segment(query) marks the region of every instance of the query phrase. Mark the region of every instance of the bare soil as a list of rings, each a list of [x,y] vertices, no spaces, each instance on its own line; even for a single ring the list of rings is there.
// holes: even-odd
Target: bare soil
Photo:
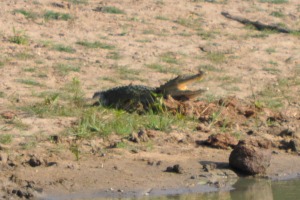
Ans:
[[[298,33],[290,34],[259,31],[223,17],[220,12],[226,11],[232,14],[268,24],[280,24],[294,30],[300,30],[300,5],[298,0],[290,0],[284,3],[265,3],[258,0],[242,1],[167,0],[79,1],[29,0],[31,1],[0,1],[0,133],[2,137],[0,147],[0,171],[1,199],[46,199],[50,196],[103,192],[98,195],[109,194],[123,196],[127,194],[140,195],[151,194],[152,189],[189,188],[207,184],[217,188],[223,188],[232,184],[231,180],[236,180],[240,175],[230,169],[228,163],[231,148],[213,148],[204,142],[212,134],[229,132],[238,139],[250,137],[262,138],[271,141],[273,153],[270,166],[266,174],[260,176],[279,179],[286,177],[297,177],[300,172],[299,144],[300,132],[300,38]],[[179,112],[189,117],[196,118],[197,123],[193,129],[183,130],[174,128],[169,132],[154,130],[143,130],[148,139],[134,142],[125,137],[113,133],[109,136],[75,140],[72,135],[63,135],[64,130],[71,128],[78,122],[78,116],[38,116],[22,109],[45,101],[45,93],[57,92],[65,93],[65,86],[75,78],[81,82],[85,98],[90,98],[94,92],[117,86],[131,84],[141,84],[155,87],[180,74],[196,73],[200,69],[208,72],[206,78],[201,83],[201,88],[210,88],[198,101],[183,103],[166,101],[170,112]],[[71,18],[65,20],[62,15],[55,19],[47,19],[44,15],[48,11],[69,14]],[[78,41],[98,42],[107,46],[92,48],[80,45]],[[180,173],[166,172],[167,168],[176,165],[180,165]],[[103,11],[108,7],[117,8],[124,12],[117,14]],[[122,149],[118,144],[126,144]]]

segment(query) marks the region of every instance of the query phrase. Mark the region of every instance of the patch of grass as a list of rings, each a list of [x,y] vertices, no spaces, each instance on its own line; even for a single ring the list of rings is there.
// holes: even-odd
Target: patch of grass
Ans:
[[[177,18],[179,19],[175,20],[175,23],[179,24],[185,27],[195,30],[202,30],[202,26],[201,21],[203,20],[199,17],[200,18]]]
[[[30,79],[17,79],[17,82],[28,85],[35,86],[44,86],[42,84],[34,80]]]
[[[26,68],[22,70],[25,72],[35,72],[36,70],[36,68],[32,68],[34,67],[30,68]]]
[[[260,0],[260,2],[264,3],[268,3],[279,4],[288,3],[288,0]]]
[[[165,66],[161,64],[157,63],[152,63],[154,64],[147,64],[146,67],[147,67],[161,73],[168,73],[168,71],[167,66]]]
[[[54,44],[54,42],[49,40],[40,40],[39,43],[45,47],[52,47]]]
[[[124,66],[116,65],[114,67],[117,71],[119,75],[120,79],[125,80],[142,80],[136,76],[140,74],[140,70],[132,69],[131,70],[128,66]]]
[[[19,13],[23,15],[28,19],[33,19],[33,20],[37,18],[38,16],[38,14],[32,11],[28,11],[24,9],[17,9],[12,12],[17,13]]]
[[[14,27],[13,30],[13,36],[9,37],[9,42],[21,45],[27,45],[29,42],[28,36],[26,36],[24,31],[18,30],[17,31]]]
[[[218,64],[223,63],[226,59],[225,55],[223,54],[225,53],[217,52],[210,52],[207,54],[207,58],[212,62]]]
[[[271,74],[275,74],[273,75],[278,74],[282,71],[278,69],[273,67],[274,68],[269,67],[265,67],[261,70],[263,70]]]
[[[21,52],[16,54],[15,55],[14,57],[19,59],[22,60],[26,60],[33,59],[35,56],[32,54],[25,52]]]
[[[67,1],[73,4],[86,4],[84,5],[88,4],[88,0],[69,0]]]
[[[187,127],[187,119],[181,116],[177,115],[172,115],[168,113],[155,114],[150,112],[143,115],[139,115],[135,113],[128,113],[124,111],[120,110],[115,110],[107,109],[100,107],[92,107],[94,108],[89,108],[84,111],[79,121],[78,126],[75,126],[70,132],[80,138],[88,138],[94,136],[106,136],[113,133],[124,136],[129,136],[132,132],[137,131],[144,128],[157,130],[164,131],[170,131],[174,125],[174,127]]]
[[[161,62],[162,61],[166,63],[173,64],[179,64],[179,60],[178,59],[177,54],[176,54],[173,52],[167,52],[160,55]]]
[[[69,53],[75,53],[76,51],[75,49],[69,46],[67,46],[60,44],[55,44],[52,48],[57,51]]]
[[[19,119],[15,119],[9,122],[10,123],[14,125],[14,127],[15,127],[20,130],[28,130],[30,127],[31,126],[23,122]]]
[[[116,48],[114,47],[116,46],[108,44],[99,42],[98,41],[94,42],[83,41],[79,41],[77,42],[76,43],[76,44],[89,48],[96,48],[107,49],[111,50]]]
[[[278,11],[273,11],[270,15],[275,17],[282,18],[285,16],[282,12]]]
[[[7,144],[11,143],[13,138],[11,134],[0,134],[0,143],[3,144]]]
[[[5,64],[3,61],[0,61],[0,68],[2,68]]]
[[[229,84],[233,83],[237,83],[241,81],[241,78],[240,77],[236,77],[225,75],[226,76],[218,77],[218,80],[222,81],[224,83]]]
[[[214,66],[209,64],[205,65],[201,64],[203,65],[199,65],[198,68],[197,66],[198,70],[209,71],[218,72],[221,70],[219,69],[218,68]]]
[[[5,97],[5,93],[1,91],[0,92],[0,98],[4,98]]]
[[[282,87],[279,87],[275,85],[271,85],[264,88],[264,89],[259,92],[258,91],[257,97],[258,101],[262,107],[266,107],[265,106],[272,109],[278,109],[283,107],[284,105],[284,101],[286,97],[286,94],[284,94],[286,90]]]
[[[72,16],[70,14],[66,13],[62,13],[51,11],[46,11],[44,14],[44,19],[47,20],[62,20],[66,21],[72,19]]]
[[[141,40],[136,40],[136,42],[145,43],[151,43],[151,40],[149,39],[139,39]]]
[[[107,81],[114,83],[115,83],[119,82],[115,79],[117,78],[111,77],[99,77],[98,80],[102,80]]]
[[[293,31],[292,30],[291,35],[297,36],[295,37],[300,37],[300,31]]]
[[[156,35],[156,31],[152,29],[146,29],[145,31],[144,29],[142,33],[146,35]]]
[[[36,138],[31,138],[31,140],[30,141],[26,141],[26,142],[20,144],[21,148],[25,150],[27,150],[35,148],[37,145],[37,143]]]
[[[214,39],[216,34],[218,33],[214,31],[205,31],[201,29],[197,31],[197,35],[201,37],[201,38],[205,40]]]
[[[41,102],[35,104],[22,107],[20,108],[23,110],[28,113],[33,115],[37,115],[39,117],[43,117],[66,116],[77,116],[79,115],[84,104],[84,94],[82,90],[81,85],[79,80],[75,78],[73,78],[73,79],[70,83],[66,84],[64,88],[63,89],[63,93],[58,92],[54,93],[45,94],[44,100]],[[64,97],[62,98],[66,101],[60,101],[60,97]]]
[[[79,161],[80,157],[80,152],[79,145],[77,144],[72,144],[70,148],[70,150],[74,155],[76,159],[76,161]]]
[[[177,34],[184,37],[189,37],[193,35],[192,33],[184,32],[182,32],[180,33]]]
[[[80,72],[80,68],[79,66],[75,66],[70,64],[67,64],[59,63],[55,65],[54,68],[58,74],[62,75],[66,75],[70,72]]]
[[[276,51],[276,49],[272,48],[268,48],[264,50],[269,54],[275,53]]]
[[[277,66],[278,66],[278,63],[274,61],[270,61],[268,62],[270,65]]]
[[[147,64],[146,67],[147,67],[161,73],[170,73],[177,74],[177,75],[181,73],[181,70],[177,68],[166,66],[158,63],[154,63],[152,64]]]
[[[104,13],[117,14],[124,14],[126,13],[122,10],[116,7],[112,6],[109,6],[105,7],[101,7],[100,11]]]
[[[119,52],[115,51],[113,52],[111,52],[107,54],[106,58],[114,60],[118,60],[122,58],[121,54]]]
[[[165,20],[163,21],[169,20],[167,17],[160,15],[158,16],[156,16],[155,19],[161,20]]]

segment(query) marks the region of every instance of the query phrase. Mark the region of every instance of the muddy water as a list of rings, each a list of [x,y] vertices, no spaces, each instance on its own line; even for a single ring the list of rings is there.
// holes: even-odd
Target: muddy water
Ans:
[[[114,199],[123,200],[188,200],[199,200],[197,199],[205,200],[295,200],[300,199],[300,179],[284,181],[273,181],[262,179],[240,179],[231,187],[225,188],[220,191],[216,188],[206,186],[196,187],[193,189],[189,188],[177,190],[154,190],[135,192],[130,193],[122,192],[118,192],[119,194],[113,193],[101,193],[89,195],[78,195],[54,197],[43,198],[49,200],[65,200],[70,199],[75,200],[110,200]],[[128,196],[125,198],[119,198],[123,196]],[[144,196],[140,196],[144,192]]]

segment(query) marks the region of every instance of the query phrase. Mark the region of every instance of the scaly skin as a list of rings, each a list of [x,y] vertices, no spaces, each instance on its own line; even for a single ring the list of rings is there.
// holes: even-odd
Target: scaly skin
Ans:
[[[93,99],[96,99],[101,105],[110,107],[119,108],[127,110],[134,110],[138,108],[146,110],[152,107],[157,101],[157,97],[166,97],[170,96],[175,99],[180,100],[188,100],[196,97],[203,93],[203,92],[207,90],[199,90],[193,91],[187,90],[187,85],[198,81],[202,79],[205,73],[201,71],[195,75],[183,76],[179,76],[167,82],[159,87],[155,88],[139,85],[131,85],[118,87],[114,88],[104,91],[96,92],[93,97]]]

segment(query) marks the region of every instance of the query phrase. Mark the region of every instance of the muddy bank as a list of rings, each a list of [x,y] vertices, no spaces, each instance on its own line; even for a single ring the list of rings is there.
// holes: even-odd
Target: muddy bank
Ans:
[[[1,181],[3,186],[2,191],[2,197],[6,199],[17,198],[35,199],[39,197],[44,198],[59,194],[66,197],[84,193],[108,196],[129,196],[154,195],[178,192],[204,192],[229,189],[240,177],[246,176],[243,172],[232,169],[229,164],[229,155],[236,146],[238,139],[256,139],[260,145],[265,141],[264,147],[270,151],[271,161],[266,171],[255,176],[259,178],[267,178],[277,180],[298,177],[300,172],[299,150],[297,145],[299,120],[298,115],[289,116],[280,112],[255,107],[236,98],[232,97],[209,103],[198,101],[185,103],[175,102],[168,112],[173,112],[181,109],[195,113],[200,113],[195,131],[179,131],[173,130],[169,133],[152,130],[142,130],[138,133],[133,133],[129,136],[112,135],[105,138],[80,139],[70,136],[53,135],[50,139],[40,140],[34,149],[27,150],[15,144],[1,145],[1,164],[2,170]],[[218,118],[213,118],[216,112],[223,113]],[[241,135],[234,135],[238,127]],[[259,123],[259,126],[254,126],[254,123]],[[191,114],[180,111],[185,115]],[[194,109],[186,109],[187,106]]]

